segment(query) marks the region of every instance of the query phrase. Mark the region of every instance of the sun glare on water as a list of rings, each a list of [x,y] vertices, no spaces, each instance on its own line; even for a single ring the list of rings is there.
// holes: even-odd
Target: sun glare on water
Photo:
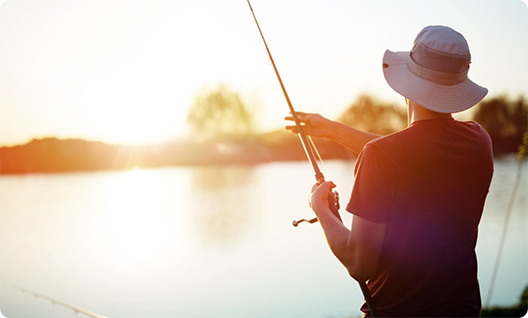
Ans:
[[[135,169],[120,176],[108,184],[106,189],[105,212],[105,233],[108,246],[114,255],[124,263],[139,263],[156,257],[167,247],[169,238],[168,223],[168,187],[164,179],[148,171]]]

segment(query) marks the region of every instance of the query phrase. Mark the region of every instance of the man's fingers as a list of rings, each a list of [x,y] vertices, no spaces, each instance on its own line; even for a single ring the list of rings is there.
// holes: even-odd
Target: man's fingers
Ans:
[[[306,118],[308,114],[303,112],[295,112],[295,113],[300,121],[304,121],[308,119],[309,118]],[[291,116],[287,116],[284,118],[285,120],[294,121],[293,116],[289,115]]]
[[[315,184],[312,188],[312,192],[317,190],[322,192],[326,197],[332,190],[332,189],[336,187],[336,185],[331,181],[326,181],[320,184]]]
[[[298,118],[300,123],[303,128],[302,128],[306,134],[310,135],[313,133],[310,121],[311,120],[311,116],[312,114],[301,112],[296,112],[297,118]],[[285,127],[285,128],[293,133],[298,134],[299,130],[296,126],[293,125],[289,125]],[[294,120],[293,116],[287,116],[283,119],[290,121],[294,121]]]
[[[296,126],[286,126],[285,128],[293,133],[298,134],[299,132]]]
[[[328,189],[328,191],[329,191],[337,186],[331,181],[326,181],[322,183],[321,182],[321,186],[322,186]]]
[[[310,198],[310,206],[316,206],[315,202],[322,202],[327,201],[329,204],[328,200],[330,196],[334,202],[335,200],[336,202],[335,193],[331,190],[337,186],[331,181],[327,181],[320,184],[316,184],[312,186],[312,188]]]

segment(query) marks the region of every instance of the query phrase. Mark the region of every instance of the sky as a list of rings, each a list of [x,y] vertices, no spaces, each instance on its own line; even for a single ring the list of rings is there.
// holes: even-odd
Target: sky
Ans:
[[[191,1],[143,0],[0,0],[0,146],[11,146],[46,137],[75,138],[118,144],[157,143],[190,135],[185,119],[195,96],[206,88],[224,84],[240,94],[248,106],[256,112],[259,131],[283,128],[288,108],[246,0],[195,0]],[[464,35],[470,46],[472,60],[469,78],[490,90],[487,98],[505,95],[515,98],[528,95],[528,10],[525,2],[518,0],[255,0],[251,3],[284,83],[296,110],[318,112],[334,120],[346,110],[359,94],[368,93],[386,101],[404,105],[403,98],[388,87],[382,75],[381,59],[385,50],[408,51],[415,37],[424,26],[437,24],[450,26]]]

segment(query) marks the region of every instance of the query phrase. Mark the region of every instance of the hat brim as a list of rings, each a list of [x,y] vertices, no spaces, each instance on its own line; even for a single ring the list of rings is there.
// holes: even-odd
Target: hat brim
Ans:
[[[448,85],[438,84],[421,78],[412,73],[407,66],[407,59],[410,52],[393,52],[387,49],[383,58],[383,70],[384,76],[389,86],[395,91],[401,95],[425,108],[442,113],[455,113],[463,111],[475,105],[485,97],[488,92],[486,88],[480,86],[473,82],[468,77],[464,82],[454,85]]]

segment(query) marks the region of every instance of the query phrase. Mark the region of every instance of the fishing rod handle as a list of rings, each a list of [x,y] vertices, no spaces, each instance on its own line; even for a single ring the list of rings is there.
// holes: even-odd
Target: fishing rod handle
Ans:
[[[338,192],[334,191],[334,197],[330,195],[327,198],[329,203],[329,207],[332,213],[341,221],[343,221],[342,220],[339,213],[340,206],[339,201],[339,196]],[[318,218],[314,218],[309,220],[308,219],[294,220],[292,223],[293,226],[296,227],[301,223],[304,222],[311,224],[318,222]],[[335,196],[336,200],[333,200]]]
[[[327,198],[329,205],[329,207],[333,214],[341,221],[343,221],[342,220],[339,213],[340,206],[339,199],[339,194],[337,191],[333,190],[332,191],[334,195],[335,196],[333,196],[329,194]],[[325,180],[323,175],[320,171],[319,174],[317,172],[315,176],[317,181],[318,186],[319,185],[326,181]]]
[[[339,199],[339,195],[337,191],[333,191],[334,195],[334,197],[330,195],[328,197],[329,207],[333,214],[342,222],[342,220],[339,213],[340,206]],[[335,197],[335,201],[334,199]]]
[[[364,282],[358,281],[361,290],[370,313],[371,318],[376,318],[378,315],[376,307],[369,290],[367,285],[366,282]]]

